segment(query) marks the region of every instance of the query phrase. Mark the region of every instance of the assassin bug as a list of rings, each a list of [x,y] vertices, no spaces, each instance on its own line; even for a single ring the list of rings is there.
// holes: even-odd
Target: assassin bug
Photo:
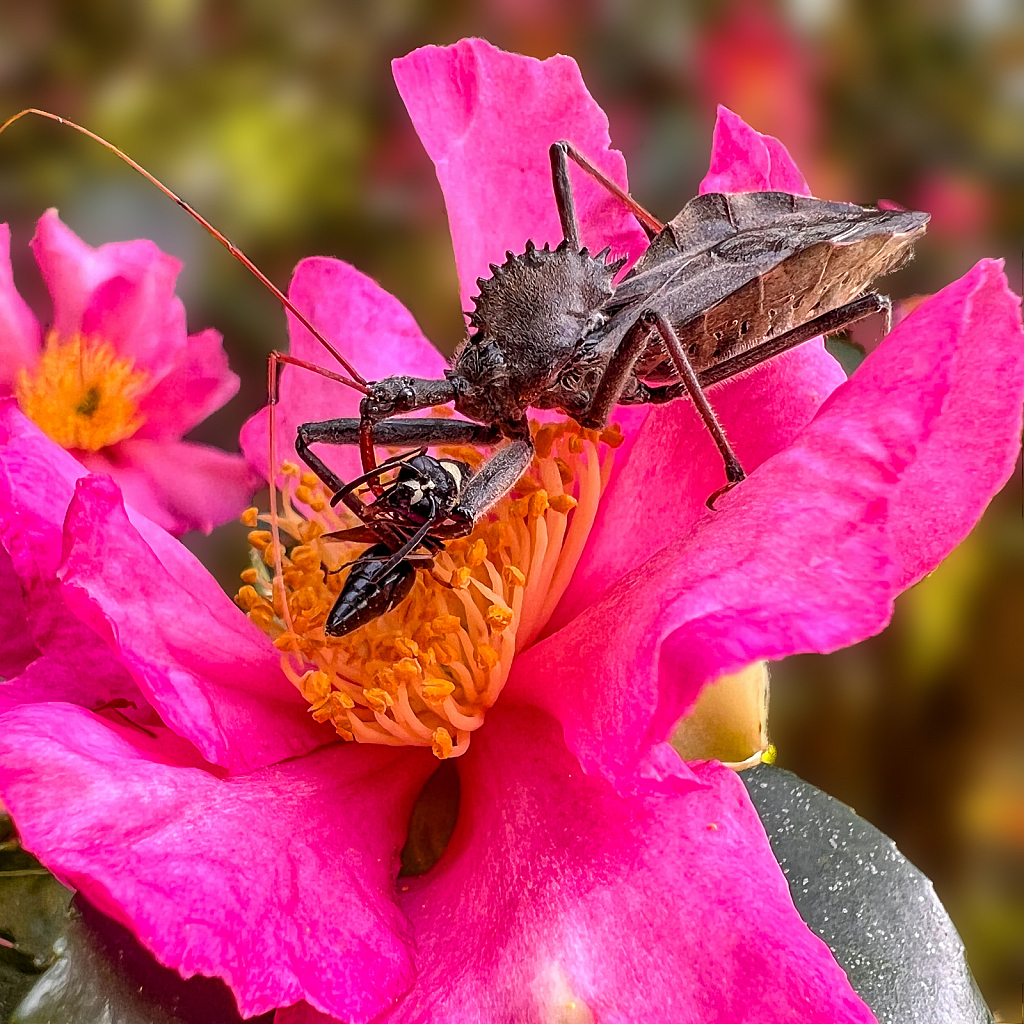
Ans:
[[[556,248],[528,246],[482,280],[467,334],[443,380],[396,376],[369,385],[232,244],[169,190],[105,140],[54,115],[32,111],[73,126],[121,156],[192,215],[273,291],[351,375],[350,379],[277,352],[270,355],[268,381],[271,409],[277,400],[277,373],[282,362],[302,366],[361,390],[360,416],[299,425],[295,448],[301,459],[364,523],[362,536],[391,554],[367,554],[354,565],[350,590],[398,595],[406,584],[410,556],[443,540],[467,534],[478,519],[515,484],[534,456],[526,413],[530,407],[559,409],[585,427],[604,427],[616,404],[659,404],[689,395],[723,457],[727,483],[707,499],[709,504],[745,477],[703,389],[763,362],[815,336],[839,331],[865,316],[889,310],[888,299],[866,290],[872,279],[901,265],[927,224],[928,215],[907,210],[881,210],[775,192],[698,196],[666,225],[659,222],[565,140],[550,147],[554,194],[564,238]],[[474,476],[448,477],[445,500],[393,515],[400,483],[384,488],[374,445],[406,447],[458,444],[490,445],[508,440]],[[652,242],[648,250],[620,283],[613,281],[622,264],[582,249],[568,169],[570,158],[630,208]],[[314,443],[359,444],[365,474],[348,486],[309,447]],[[473,422],[441,419],[390,419],[398,414],[450,403]],[[274,488],[270,488],[276,581],[282,576],[277,538]],[[368,507],[355,496],[354,486],[364,484],[377,499]],[[422,466],[447,474],[441,461],[422,454]],[[339,606],[352,597],[343,590]]]
[[[399,548],[368,520],[371,533],[394,553],[385,563],[375,555],[357,577],[361,588],[376,580],[382,589],[393,587],[407,557],[425,540],[463,536],[516,482],[532,460],[533,446],[525,411],[530,407],[559,409],[587,428],[604,428],[615,404],[658,404],[689,395],[723,457],[727,483],[708,498],[708,506],[745,476],[703,390],[820,334],[834,333],[869,315],[890,310],[889,299],[866,290],[872,280],[905,262],[929,215],[900,209],[875,209],[776,192],[700,195],[664,226],[564,140],[550,147],[554,193],[564,237],[555,249],[527,244],[524,254],[509,253],[503,266],[491,266],[492,278],[480,280],[469,332],[442,381],[397,376],[371,384],[360,405],[360,416],[299,425],[296,452],[330,490],[346,495],[349,489],[309,447],[313,443],[360,444],[366,472],[362,478],[386,506],[391,496],[374,482],[373,445],[494,444],[496,434],[509,440],[472,478],[458,477],[456,502],[404,534]],[[607,263],[607,250],[593,258],[581,244],[566,159],[572,159],[629,207],[652,241],[649,249],[619,284],[613,282],[622,262]],[[396,414],[448,403],[482,425],[443,419],[388,419]]]

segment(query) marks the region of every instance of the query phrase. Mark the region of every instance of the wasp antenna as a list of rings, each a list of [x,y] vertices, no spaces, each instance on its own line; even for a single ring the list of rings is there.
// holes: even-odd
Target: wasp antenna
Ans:
[[[116,146],[90,130],[56,114],[36,108],[26,108],[6,120],[0,127],[0,134],[21,118],[29,114],[37,115],[73,129],[98,143],[131,167],[180,207],[197,222],[236,259],[245,266],[314,337],[325,349],[348,373],[352,379],[341,382],[363,393],[367,393],[367,382],[355,369],[294,305],[288,297],[234,244],[187,203],[143,167]]]

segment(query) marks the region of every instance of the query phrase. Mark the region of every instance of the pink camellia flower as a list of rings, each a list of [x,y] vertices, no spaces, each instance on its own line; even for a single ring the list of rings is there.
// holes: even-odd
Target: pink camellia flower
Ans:
[[[332,514],[314,480],[283,467],[286,613],[269,592],[268,535],[253,531],[255,558],[238,597],[248,622],[185,549],[126,507],[110,479],[87,475],[10,404],[0,407],[0,536],[19,580],[38,655],[0,693],[0,791],[30,851],[103,910],[128,926],[164,965],[225,979],[246,1016],[278,1007],[277,1024],[524,1021],[864,1024],[875,1021],[825,947],[802,923],[739,777],[716,762],[684,763],[664,739],[708,682],[760,659],[839,648],[882,629],[897,594],[930,570],[965,535],[1013,468],[1024,396],[1024,339],[1018,306],[996,262],[985,261],[918,307],[847,380],[817,341],[714,389],[713,400],[750,476],[708,512],[703,500],[723,482],[721,461],[688,402],[641,410],[600,436],[549,421],[538,429],[538,459],[490,521],[437,559],[447,587],[422,572],[406,603],[338,642],[324,641],[322,619],[338,584]],[[546,147],[568,137],[625,187],[624,165],[571,59],[530,60],[475,41],[419,50],[394,64],[398,85],[445,189],[464,301],[490,260],[559,238]],[[400,372],[437,376],[445,365],[398,302],[347,264],[318,258],[299,264],[290,297],[370,378]],[[721,111],[706,188],[806,190],[784,148]],[[462,792],[453,835],[433,867],[395,880],[412,808],[439,757],[453,759]],[[623,211],[589,179],[575,178],[586,244],[636,257],[647,242]],[[352,397],[289,366],[282,382],[282,437],[297,421],[352,413]],[[247,424],[243,446],[267,468],[265,415]],[[292,352],[323,361],[293,321]],[[353,452],[330,453],[349,472]]]
[[[188,335],[184,307],[173,291],[182,264],[147,240],[112,243],[93,249],[76,236],[50,209],[40,219],[31,245],[53,301],[53,322],[46,334],[15,288],[11,271],[9,227],[0,224],[0,394],[15,394],[22,410],[52,438],[91,470],[112,475],[131,504],[172,533],[209,529],[238,515],[249,500],[258,482],[241,457],[181,439],[238,391],[239,378],[229,370],[219,333],[211,329]]]

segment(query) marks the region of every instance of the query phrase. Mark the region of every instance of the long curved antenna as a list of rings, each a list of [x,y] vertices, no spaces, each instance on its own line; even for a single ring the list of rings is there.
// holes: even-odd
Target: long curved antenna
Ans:
[[[27,108],[7,119],[0,127],[0,134],[25,115],[34,114],[69,127],[97,142],[130,166],[178,205],[229,251],[231,255],[244,265],[315,338],[348,373],[352,379],[334,378],[361,393],[367,393],[367,382],[358,372],[312,324],[296,307],[286,295],[239,249],[225,236],[188,204],[139,164],[111,143],[89,130],[65,118],[37,108]]]

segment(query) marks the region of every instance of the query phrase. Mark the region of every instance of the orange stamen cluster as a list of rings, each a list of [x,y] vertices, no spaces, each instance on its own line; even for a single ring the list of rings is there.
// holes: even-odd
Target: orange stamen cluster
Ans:
[[[356,525],[348,512],[333,511],[317,478],[285,463],[279,526],[284,541],[282,584],[274,594],[272,531],[255,528],[270,519],[251,508],[244,516],[254,557],[235,601],[281,650],[284,670],[302,693],[317,721],[330,721],[344,739],[364,742],[431,747],[438,759],[461,755],[505,684],[514,654],[536,638],[567,586],[588,538],[611,466],[611,451],[622,439],[615,427],[598,434],[568,422],[534,427],[536,458],[513,490],[464,538],[448,542],[430,569],[420,569],[411,594],[396,607],[342,638],[326,637],[323,624],[343,587],[347,571],[336,571],[359,557],[366,547],[324,536]],[[446,448],[439,455],[479,465],[482,456],[474,450]]]
[[[134,369],[133,361],[119,356],[108,342],[76,335],[66,340],[51,332],[34,371],[19,370],[15,384],[15,393],[22,411],[63,448],[94,452],[132,436],[142,424],[144,418],[138,414],[138,407],[148,388],[148,374]]]

